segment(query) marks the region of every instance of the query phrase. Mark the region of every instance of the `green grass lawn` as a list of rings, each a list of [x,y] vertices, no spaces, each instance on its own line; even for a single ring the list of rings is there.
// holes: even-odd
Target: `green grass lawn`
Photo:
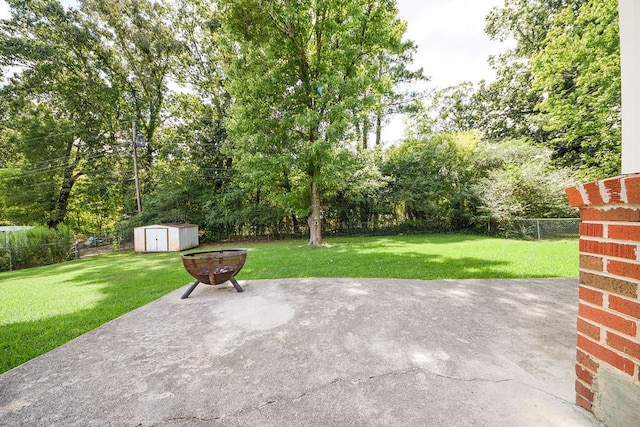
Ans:
[[[572,277],[578,275],[578,240],[538,241],[508,240],[460,234],[382,237],[328,238],[324,248],[307,247],[306,241],[284,241],[227,245],[248,248],[247,262],[238,276],[239,280],[306,277],[364,277],[430,279]],[[49,266],[0,274],[0,373],[48,351],[104,323],[187,284],[192,279],[182,266],[179,253],[139,254],[128,251]]]

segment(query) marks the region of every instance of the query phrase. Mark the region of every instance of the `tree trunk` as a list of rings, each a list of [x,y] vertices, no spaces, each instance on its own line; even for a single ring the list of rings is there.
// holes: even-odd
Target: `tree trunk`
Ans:
[[[355,139],[356,140],[358,144],[357,145],[358,148],[361,148],[361,145],[360,145],[362,138],[361,124],[357,119],[354,124],[356,134]]]
[[[292,221],[293,231],[293,235],[296,236],[299,234],[299,224],[297,216],[294,214],[292,214]]]
[[[290,183],[289,175],[287,171],[283,171],[283,187],[287,195],[288,194],[292,191],[291,181]],[[295,213],[291,213],[292,227],[292,231],[294,235],[297,235],[299,231],[299,224],[298,219]]]
[[[376,141],[375,143],[376,147],[380,147],[382,142],[381,140],[382,126],[382,111],[378,110],[376,114]]]
[[[369,122],[369,118],[366,114],[363,122],[362,141],[362,148],[365,150],[369,149],[368,148],[368,137],[370,125]]]
[[[308,245],[318,246],[322,246],[321,227],[321,207],[319,191],[316,183],[312,182],[310,187],[311,193],[311,207],[312,209],[308,219],[310,238]]]
[[[55,208],[50,218],[47,223],[47,226],[51,228],[56,228],[59,224],[63,222],[66,216],[71,191],[78,176],[65,175],[60,193],[59,193]]]

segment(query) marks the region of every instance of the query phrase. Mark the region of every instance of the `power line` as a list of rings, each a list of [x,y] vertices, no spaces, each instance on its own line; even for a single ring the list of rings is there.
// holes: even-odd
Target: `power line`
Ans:
[[[20,166],[0,168],[6,170],[22,170],[26,167],[39,168],[48,167],[52,164],[57,164],[70,158],[72,156],[62,156],[60,157],[50,158],[46,160],[42,160],[37,162],[26,163]],[[102,152],[98,152],[92,155],[85,157],[85,159],[89,159],[102,156],[109,154],[108,150]],[[119,154],[114,151],[113,154]]]
[[[45,167],[52,163],[57,163],[66,160],[70,157],[65,155],[65,156],[56,157],[50,158],[46,160],[43,160],[36,162],[29,163],[25,165],[13,167],[6,167],[1,169],[10,170],[22,170],[25,166],[36,167]],[[108,151],[102,151],[94,155],[108,154]],[[111,153],[118,154],[118,150],[115,150]]]
[[[53,133],[37,137],[25,139],[21,139],[21,141],[26,142],[31,142],[49,138],[66,135],[73,134],[77,134],[82,131],[90,131],[93,129],[87,128],[76,128],[65,132],[57,133]],[[116,123],[116,125],[121,126],[128,125],[130,122],[130,120],[124,120]],[[127,131],[123,129],[123,133]]]
[[[31,178],[61,170],[63,170],[69,166],[66,164],[59,164],[50,166],[46,167],[36,167],[35,170],[31,170],[9,176],[4,177],[0,177],[0,182],[7,182],[13,180],[17,180]],[[97,160],[106,157],[111,153],[102,153],[91,156],[79,160],[84,162],[93,160]],[[19,169],[23,169],[26,167],[32,167],[32,164],[28,164]],[[116,157],[120,154],[114,153]],[[126,156],[122,156],[122,158],[126,158]]]
[[[49,181],[47,182],[43,182],[25,185],[13,186],[12,185],[11,190],[18,192],[23,190],[27,190],[35,188],[49,186],[54,187],[57,191],[58,187],[54,182]],[[116,177],[109,177],[107,178],[102,178],[102,180],[107,182],[114,183],[121,183],[126,182],[133,181],[133,178],[124,179]]]

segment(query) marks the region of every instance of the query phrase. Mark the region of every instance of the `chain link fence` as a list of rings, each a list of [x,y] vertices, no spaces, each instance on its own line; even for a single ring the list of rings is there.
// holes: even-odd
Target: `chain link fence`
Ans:
[[[9,271],[45,265],[55,264],[61,262],[70,260],[74,258],[73,243],[63,241],[51,243],[25,244],[19,245],[14,242],[0,241],[0,272],[5,271]]]
[[[47,229],[42,227],[0,227],[0,272],[9,271],[56,263],[133,248],[133,235],[121,233],[115,236],[93,234],[82,240],[74,240],[72,235],[62,235],[54,230]]]
[[[529,219],[515,219],[509,224],[506,230],[507,237],[513,237],[542,240],[552,238],[575,238],[579,237],[579,230],[580,218],[533,218]]]
[[[102,235],[100,236],[91,236],[85,241],[81,241],[79,240],[75,242],[75,258],[78,259],[90,256],[105,254],[118,251],[133,249],[133,237],[123,237],[123,235],[110,236],[106,235]]]

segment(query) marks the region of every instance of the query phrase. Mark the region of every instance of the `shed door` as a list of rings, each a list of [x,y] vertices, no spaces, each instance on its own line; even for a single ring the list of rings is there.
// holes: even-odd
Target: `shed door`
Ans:
[[[146,252],[164,252],[168,251],[168,229],[162,228],[155,229],[153,228],[149,228],[145,230]]]

